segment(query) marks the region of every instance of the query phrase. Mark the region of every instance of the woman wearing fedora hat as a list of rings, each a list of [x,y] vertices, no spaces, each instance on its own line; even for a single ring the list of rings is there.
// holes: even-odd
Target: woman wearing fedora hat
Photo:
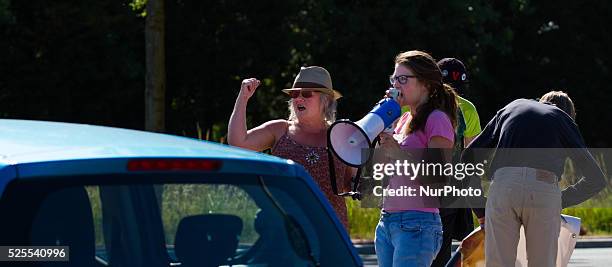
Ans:
[[[337,91],[333,89],[330,75],[328,71],[321,67],[313,66],[301,68],[291,88],[281,90],[290,96],[288,106],[290,114],[288,119],[271,120],[247,131],[246,124],[246,108],[248,100],[252,97],[256,89],[260,85],[260,81],[254,78],[243,80],[228,126],[228,144],[257,151],[262,151],[270,148],[273,155],[292,160],[304,166],[330,202],[343,225],[348,229],[348,223],[347,210],[344,198],[335,194],[331,184],[330,172],[326,166],[330,165],[327,149],[327,129],[335,121],[336,101],[342,95]],[[333,165],[340,190],[348,190],[354,170],[341,162],[334,156]]]

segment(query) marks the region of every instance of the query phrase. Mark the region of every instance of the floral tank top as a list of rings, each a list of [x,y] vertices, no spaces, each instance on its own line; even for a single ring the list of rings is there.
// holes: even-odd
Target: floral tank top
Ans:
[[[327,149],[324,147],[315,147],[300,144],[296,142],[285,133],[278,141],[271,151],[272,155],[291,160],[302,165],[311,176],[327,198],[343,225],[348,231],[348,222],[347,209],[344,197],[338,196],[334,194],[332,189],[329,170],[329,162]],[[345,188],[344,175],[348,166],[344,164],[334,156],[334,164],[336,177],[336,182],[339,193],[349,190],[349,188]]]

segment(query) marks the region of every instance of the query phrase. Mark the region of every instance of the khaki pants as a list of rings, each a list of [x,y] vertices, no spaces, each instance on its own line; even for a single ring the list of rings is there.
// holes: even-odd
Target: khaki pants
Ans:
[[[497,267],[497,266],[510,267],[515,266],[521,223],[524,227],[525,231],[528,265],[540,267],[555,266],[560,224],[561,200],[561,193],[555,175],[549,172],[525,167],[504,167],[496,171],[490,188],[486,205],[485,230],[485,250],[486,266]]]

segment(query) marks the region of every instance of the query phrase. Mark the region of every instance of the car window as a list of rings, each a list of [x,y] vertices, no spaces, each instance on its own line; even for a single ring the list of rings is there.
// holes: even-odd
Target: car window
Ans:
[[[102,260],[108,263],[108,256],[106,252],[104,237],[103,232],[102,209],[102,204],[100,199],[100,195],[99,186],[85,186],[85,187],[91,208],[92,212],[93,220],[94,231],[95,245],[96,256]]]
[[[84,187],[65,187],[58,185],[44,183],[40,185],[31,183],[12,183],[5,190],[0,200],[0,212],[3,216],[3,220],[0,220],[0,244],[6,246],[69,246],[69,261],[61,266],[96,266],[95,249],[96,244],[93,224],[93,215],[88,195]]]
[[[164,231],[165,240],[168,247],[173,248],[175,243],[175,239],[180,222],[185,218],[200,215],[231,215],[239,218],[242,223],[242,228],[238,236],[239,244],[243,246],[251,245],[257,240],[259,236],[254,227],[254,222],[259,208],[250,196],[241,188],[233,185],[217,184],[165,184],[155,186],[156,192],[160,206]]]
[[[340,231],[337,220],[333,221],[320,199],[306,184],[304,180],[292,177],[267,177],[243,175],[205,176],[199,174],[161,175],[130,175],[96,176],[25,180],[10,182],[0,198],[0,215],[11,214],[11,219],[0,219],[0,245],[70,245],[70,266],[205,266],[241,265],[248,266],[354,266],[354,259]]]

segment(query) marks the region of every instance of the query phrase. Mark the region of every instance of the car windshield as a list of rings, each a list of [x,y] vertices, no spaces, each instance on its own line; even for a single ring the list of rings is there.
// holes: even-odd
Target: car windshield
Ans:
[[[138,175],[96,176],[14,181],[7,187],[0,200],[0,211],[3,216],[11,213],[11,220],[1,220],[2,245],[64,245],[70,247],[70,266],[311,266],[320,265],[324,266],[355,265],[350,251],[332,220],[324,211],[324,207],[301,179],[291,177],[229,176],[209,177],[194,174],[182,175]]]

